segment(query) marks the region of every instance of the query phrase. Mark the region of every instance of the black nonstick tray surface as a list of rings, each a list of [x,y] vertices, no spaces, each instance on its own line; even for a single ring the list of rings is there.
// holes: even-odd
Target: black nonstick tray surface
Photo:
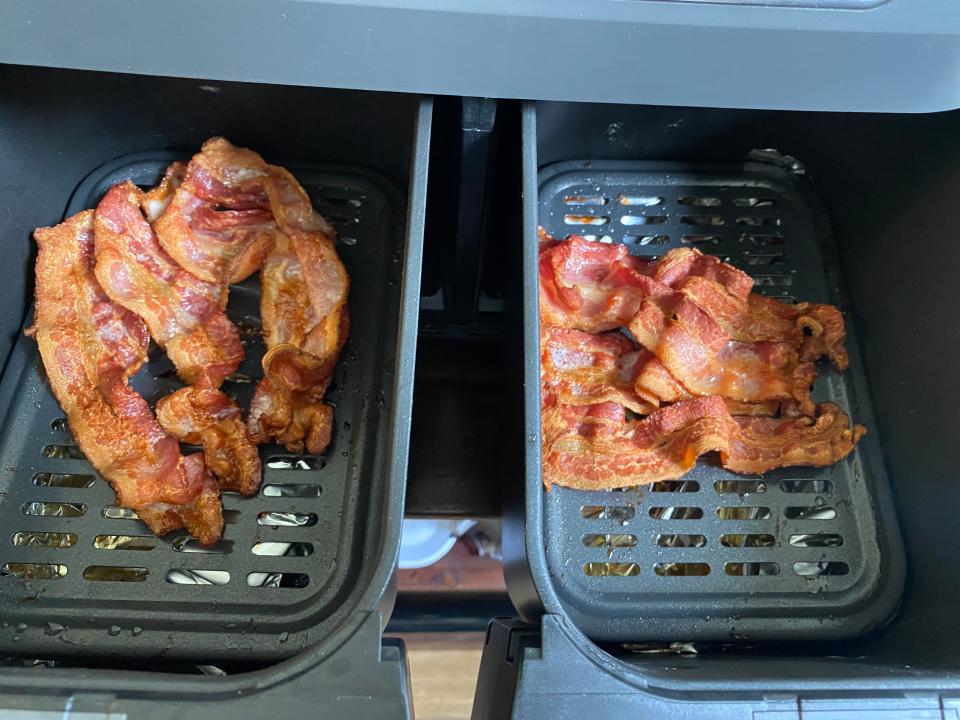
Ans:
[[[540,433],[539,388],[536,224],[528,218],[525,227],[527,433],[526,548],[534,585],[548,612],[566,613],[589,638],[608,641],[659,640],[817,639],[856,636],[878,627],[891,615],[901,595],[904,573],[902,548],[895,517],[890,515],[889,487],[881,457],[859,351],[848,319],[849,370],[843,374],[821,366],[813,397],[835,402],[871,430],[852,455],[832,467],[783,469],[754,478],[727,473],[715,459],[705,458],[682,480],[628,490],[591,492],[557,487],[546,493],[540,481]],[[610,161],[562,162],[542,169],[536,181],[537,222],[556,238],[578,233],[598,242],[627,243],[633,254],[656,257],[675,247],[692,246],[721,257],[754,276],[757,291],[789,301],[796,299],[844,304],[831,252],[829,223],[806,178],[771,164],[704,165]]]

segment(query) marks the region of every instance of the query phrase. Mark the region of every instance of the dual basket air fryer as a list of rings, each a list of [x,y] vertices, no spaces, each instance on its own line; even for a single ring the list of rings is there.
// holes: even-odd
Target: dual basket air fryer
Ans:
[[[226,530],[219,545],[205,550],[181,534],[156,540],[129,511],[114,507],[112,493],[80,455],[42,376],[34,342],[21,336],[12,344],[0,385],[0,520],[5,548],[0,557],[0,646],[14,658],[69,658],[74,665],[141,659],[269,663],[323,645],[389,605],[388,583],[400,540],[416,336],[430,104],[412,97],[221,83],[215,92],[190,81],[0,67],[2,147],[9,158],[37,140],[31,117],[58,97],[64,112],[41,120],[46,145],[33,149],[37,167],[18,161],[20,198],[39,198],[4,220],[5,244],[17,243],[17,262],[0,271],[16,292],[4,298],[8,335],[29,321],[29,230],[91,206],[117,180],[153,185],[171,160],[187,156],[207,135],[222,134],[290,168],[338,231],[340,254],[351,277],[351,333],[330,392],[337,418],[333,444],[322,457],[294,457],[277,447],[264,447],[264,484],[256,499],[225,496]],[[854,332],[847,334],[852,366],[846,373],[823,372],[814,397],[835,402],[872,430],[852,456],[831,468],[782,470],[757,478],[736,477],[705,461],[680,481],[614,492],[544,491],[540,481],[538,309],[536,281],[537,225],[559,238],[574,232],[629,245],[635,255],[660,255],[671,248],[691,245],[724,258],[753,275],[761,293],[843,305],[828,224],[809,182],[788,165],[761,158],[738,164],[689,164],[612,161],[587,156],[538,168],[530,130],[534,109],[526,108],[524,123],[524,302],[526,413],[525,546],[530,582],[511,580],[511,596],[524,613],[565,615],[590,638],[610,641],[816,638],[861,635],[887,619],[900,596],[904,561]],[[257,286],[245,282],[232,293],[229,314],[242,327],[248,327],[246,364],[225,389],[246,402],[263,352],[256,331]],[[156,359],[133,383],[150,401],[169,390],[170,367]]]

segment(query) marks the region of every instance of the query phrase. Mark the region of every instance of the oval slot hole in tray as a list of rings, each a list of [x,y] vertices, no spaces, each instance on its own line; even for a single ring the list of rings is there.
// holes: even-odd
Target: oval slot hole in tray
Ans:
[[[230,573],[226,571],[194,569],[179,568],[169,569],[165,576],[166,583],[185,585],[224,585],[228,583],[230,579]]]
[[[660,547],[672,547],[676,548],[689,547],[699,548],[706,546],[706,537],[701,534],[658,534],[656,538],[656,544]]]
[[[268,484],[263,486],[261,494],[265,497],[282,497],[305,498],[316,498],[321,496],[322,490],[319,485],[305,484]]]
[[[155,536],[111,535],[97,535],[94,540],[93,545],[96,549],[105,550],[116,550],[149,551],[154,549],[158,542]]]
[[[149,569],[142,567],[93,565],[84,569],[83,574],[83,578],[88,581],[107,582],[144,582],[149,576]]]
[[[40,472],[33,475],[33,484],[39,487],[62,487],[80,489],[90,488],[95,482],[95,476],[87,474],[60,473]]]
[[[26,580],[52,580],[59,579],[67,575],[68,569],[66,565],[60,564],[32,563],[5,563],[0,569],[0,576],[5,575],[9,575]]]
[[[624,548],[635,547],[637,544],[637,539],[635,535],[622,533],[618,534],[597,534],[591,533],[582,535],[581,541],[585,547],[599,547]]]
[[[693,576],[697,577],[709,575],[710,571],[710,566],[706,563],[692,562],[688,563],[670,562],[654,564],[654,573],[659,576]]]
[[[252,587],[291,588],[305,588],[309,583],[309,577],[306,573],[283,572],[253,572],[248,574],[246,580],[248,585]]]
[[[719,520],[765,520],[771,518],[771,512],[769,507],[762,507],[760,506],[752,507],[731,506],[717,508],[716,512]]]
[[[826,494],[832,492],[832,483],[828,480],[804,479],[792,479],[790,480],[782,480],[780,483],[781,490],[788,493],[819,493]]]
[[[767,491],[767,485],[764,481],[748,479],[749,480],[735,480],[726,479],[714,481],[714,487],[717,492],[723,494],[736,494],[741,495],[751,493],[762,493]]]
[[[619,204],[625,206],[648,207],[653,207],[659,205],[663,202],[663,197],[657,196],[634,195],[620,194],[617,200]]]
[[[599,196],[574,195],[571,195],[563,197],[563,203],[569,206],[602,206],[608,203],[607,197]]]
[[[194,538],[188,535],[183,535],[173,539],[171,543],[172,549],[177,552],[187,553],[210,554],[227,554],[233,551],[234,541],[222,539],[210,547],[202,545]]]
[[[266,468],[281,470],[298,470],[305,471],[322,469],[325,465],[325,460],[321,457],[276,456],[268,457]]]
[[[698,492],[700,488],[699,482],[694,480],[669,480],[667,481],[659,481],[651,484],[650,489],[651,492],[664,492],[693,493]]]
[[[82,503],[54,502],[40,501],[32,501],[24,504],[22,508],[23,514],[31,516],[59,517],[68,518],[79,517],[84,515],[86,511],[86,505]]]
[[[613,562],[588,562],[583,565],[583,571],[585,575],[595,577],[627,577],[639,575],[640,570],[639,565],[635,563]]]
[[[637,510],[632,506],[608,506],[586,505],[581,507],[581,517],[588,519],[626,521],[634,518]]]
[[[780,571],[779,564],[772,562],[733,562],[725,564],[725,573],[730,576],[770,576],[779,575]]]
[[[840,534],[832,533],[815,533],[813,534],[795,534],[790,536],[789,541],[790,545],[796,547],[838,547],[843,545],[843,538]]]
[[[43,446],[41,453],[43,457],[55,459],[67,459],[82,460],[86,459],[79,447],[71,445],[52,444]]]
[[[777,543],[774,535],[766,533],[758,533],[756,534],[725,534],[721,535],[720,542],[723,547],[772,547]]]
[[[611,219],[607,216],[598,216],[584,215],[566,214],[564,217],[564,223],[568,225],[577,225],[598,226],[608,224]]]
[[[314,548],[313,543],[303,542],[285,542],[267,541],[254,544],[251,549],[252,554],[260,556],[264,556],[307,557],[313,554]]]
[[[789,506],[784,509],[784,514],[787,519],[806,520],[830,520],[835,519],[837,515],[836,511],[833,507],[825,505],[818,505],[814,506]]]
[[[698,507],[668,506],[660,506],[656,507],[651,507],[649,511],[649,516],[654,519],[665,520],[692,520],[701,519],[704,515],[702,508]]]
[[[315,513],[291,512],[262,512],[258,514],[257,519],[258,525],[276,527],[309,527],[317,524],[318,518]]]
[[[698,207],[718,207],[723,203],[719,197],[691,196],[683,196],[678,199],[679,205]]]
[[[22,531],[14,534],[11,539],[11,545],[22,547],[63,548],[68,548],[76,544],[78,537],[75,533],[42,532]]]
[[[793,566],[794,572],[798,575],[806,577],[813,576],[840,575],[845,575],[849,573],[849,566],[843,562],[818,561],[814,562],[795,562]]]

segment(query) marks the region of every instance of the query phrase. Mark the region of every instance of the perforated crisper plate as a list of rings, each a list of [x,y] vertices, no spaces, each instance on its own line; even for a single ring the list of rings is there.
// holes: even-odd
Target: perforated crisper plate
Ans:
[[[3,424],[0,433],[0,619],[0,643],[5,651],[33,657],[66,654],[222,658],[245,661],[290,655],[320,639],[350,610],[351,593],[360,585],[365,565],[380,553],[376,524],[385,512],[384,483],[393,368],[399,319],[402,242],[402,201],[384,178],[357,169],[289,164],[317,207],[339,230],[338,250],[351,278],[350,308],[351,330],[327,398],[336,406],[332,447],[321,457],[294,457],[277,445],[262,446],[264,477],[261,494],[248,500],[230,492],[223,495],[226,525],[222,542],[206,551],[182,532],[158,539],[128,510],[113,507],[114,494],[79,453],[45,380],[34,340],[21,337],[0,385]],[[237,374],[222,387],[246,409],[260,370],[263,345],[259,329],[259,276],[231,288],[228,314],[240,328],[247,355]],[[111,185],[128,177],[141,186],[154,185],[174,156],[165,152],[120,159],[96,171],[75,191],[66,215],[93,206]],[[133,385],[151,402],[181,386],[166,355],[158,355],[134,378]]]
[[[784,469],[755,478],[723,471],[715,457],[703,458],[683,480],[623,491],[589,492],[560,488],[534,494],[528,484],[528,502],[541,502],[547,568],[560,604],[588,636],[608,640],[787,638],[834,637],[861,634],[888,618],[899,597],[902,573],[883,527],[874,511],[874,493],[889,491],[877,447],[859,354],[848,316],[851,369],[842,375],[821,364],[814,398],[834,401],[871,430],[852,456],[827,469]],[[658,256],[675,247],[692,246],[723,258],[754,276],[758,292],[786,299],[832,302],[843,307],[828,253],[829,229],[805,179],[764,163],[722,167],[643,163],[589,162],[554,164],[540,173],[539,222],[555,238],[579,233],[603,242],[626,242],[635,255]]]

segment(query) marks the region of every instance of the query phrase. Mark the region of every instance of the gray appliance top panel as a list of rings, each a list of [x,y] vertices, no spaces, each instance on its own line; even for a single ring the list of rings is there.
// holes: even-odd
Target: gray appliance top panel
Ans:
[[[929,112],[960,107],[960,16],[952,0],[732,0],[726,2],[635,0],[269,0],[170,0],[160,3],[99,0],[77,3],[67,0],[0,0],[0,62],[7,63],[197,78],[472,96],[717,107],[889,112]]]

